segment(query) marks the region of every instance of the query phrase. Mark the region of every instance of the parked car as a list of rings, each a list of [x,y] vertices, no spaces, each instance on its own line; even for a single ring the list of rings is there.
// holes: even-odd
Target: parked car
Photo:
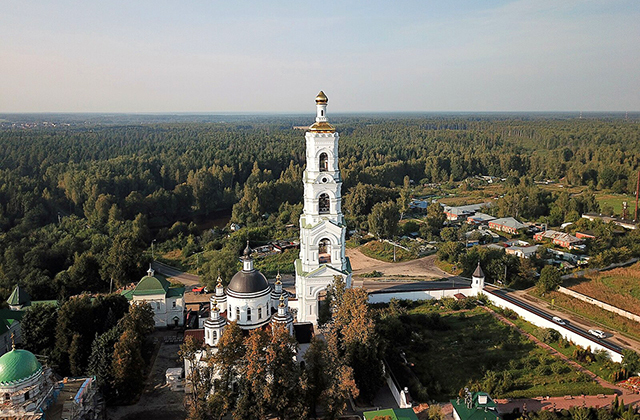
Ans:
[[[551,318],[553,321],[560,325],[566,325],[566,321],[559,317],[555,316]]]
[[[591,329],[587,331],[589,332],[588,333],[600,339],[602,339],[606,338],[606,334],[603,331]]]

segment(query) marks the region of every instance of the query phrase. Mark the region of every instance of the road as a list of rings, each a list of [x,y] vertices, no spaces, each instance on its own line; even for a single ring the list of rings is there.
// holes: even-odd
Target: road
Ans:
[[[528,295],[508,291],[504,289],[500,289],[491,285],[487,285],[485,289],[497,295],[542,317],[552,321],[553,316],[557,316],[567,321],[564,327],[576,333],[617,352],[621,352],[624,347],[630,347],[637,351],[640,347],[640,343],[636,343],[636,347],[629,340],[621,340],[610,332],[606,331],[607,339],[598,339],[588,333],[588,329],[601,329],[601,327],[592,323],[587,320],[569,316],[565,313],[555,310],[550,309],[546,303],[542,301],[523,299],[523,297]]]
[[[189,287],[196,286],[200,285],[200,276],[184,272],[174,267],[165,264],[155,260],[152,264],[152,268],[157,272],[169,278],[170,277],[182,282],[185,286]]]

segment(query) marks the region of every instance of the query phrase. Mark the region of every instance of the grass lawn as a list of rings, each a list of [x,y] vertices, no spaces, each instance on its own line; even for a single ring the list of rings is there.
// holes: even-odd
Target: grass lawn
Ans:
[[[362,253],[368,257],[387,262],[393,262],[394,246],[386,242],[370,241],[359,248]],[[402,248],[396,247],[396,262],[410,261],[417,258],[416,254],[412,252],[408,252]]]
[[[450,263],[446,261],[443,261],[438,258],[436,258],[434,263],[437,267],[446,272],[455,275],[459,275],[464,271],[460,268],[458,268],[457,264]]]
[[[640,262],[628,267],[624,267],[598,273],[591,273],[582,278],[565,281],[565,286],[575,291],[633,313],[640,315]]]
[[[640,323],[605,310],[587,302],[569,296],[559,292],[553,292],[547,293],[542,297],[535,289],[531,289],[530,294],[544,300],[550,302],[553,298],[555,306],[559,309],[564,309],[599,323],[608,328],[626,333],[640,340]]]
[[[625,200],[628,203],[630,215],[633,216],[633,212],[635,208],[635,197],[630,195],[616,194],[601,194],[596,194],[596,199],[600,205],[601,208],[606,205],[612,205],[614,212],[618,215],[622,214],[622,204]]]
[[[417,400],[426,397],[440,401],[455,397],[461,388],[480,389],[491,392],[493,397],[521,398],[547,395],[552,396],[607,393],[606,389],[597,384],[586,375],[576,370],[563,360],[552,356],[512,328],[502,323],[480,307],[471,310],[443,313],[438,319],[438,314],[428,314],[438,307],[428,302],[408,310],[408,315],[399,315],[400,325],[395,325],[390,330],[390,339],[394,349],[388,359],[394,359],[393,352],[404,352],[413,372],[420,381],[410,390]],[[400,355],[394,360],[389,361],[397,377],[404,375],[407,371],[393,368],[402,364]]]

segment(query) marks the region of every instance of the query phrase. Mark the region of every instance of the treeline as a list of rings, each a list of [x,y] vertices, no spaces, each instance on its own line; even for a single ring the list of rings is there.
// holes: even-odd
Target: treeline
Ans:
[[[59,307],[51,304],[38,304],[28,307],[22,320],[22,333],[23,346],[34,353],[45,356],[58,374],[65,376],[79,376],[92,375],[96,377],[98,385],[106,398],[110,401],[128,402],[135,398],[142,390],[146,370],[153,351],[153,344],[146,339],[154,329],[153,311],[148,304],[130,305],[124,297],[115,295],[102,295],[92,299],[87,295],[70,299]]]
[[[305,163],[305,144],[303,132],[290,127],[310,122],[302,118],[285,117],[228,123],[176,123],[116,125],[76,125],[65,128],[0,129],[0,294],[5,298],[17,282],[23,282],[29,292],[39,299],[70,295],[76,290],[105,290],[111,277],[119,285],[139,278],[145,261],[142,251],[153,238],[164,240],[179,237],[194,250],[201,246],[185,236],[200,234],[189,222],[207,220],[217,210],[232,211],[232,221],[253,225],[272,218],[280,225],[296,224],[302,197],[302,173]],[[535,180],[564,178],[564,183],[628,193],[635,191],[635,172],[640,166],[640,151],[636,150],[640,132],[637,123],[620,120],[571,120],[500,118],[404,118],[350,117],[333,119],[341,135],[340,150],[345,210],[355,226],[368,224],[367,215],[377,202],[397,199],[406,176],[416,184],[456,182],[477,174],[508,177],[519,190],[513,193],[515,204],[535,218],[541,215],[566,219],[565,208],[553,209],[553,197],[533,195],[538,205],[530,205],[530,184]],[[594,209],[592,199],[573,205],[569,196],[570,219],[582,209]],[[126,264],[113,268],[118,245],[132,256]],[[125,238],[135,226],[148,234],[134,234],[135,240]],[[76,282],[80,278],[100,286]],[[61,276],[77,263],[78,269]],[[505,201],[505,215],[512,204]]]

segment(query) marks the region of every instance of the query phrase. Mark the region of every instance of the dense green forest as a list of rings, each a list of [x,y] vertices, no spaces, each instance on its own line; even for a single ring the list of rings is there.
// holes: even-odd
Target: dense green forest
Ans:
[[[107,291],[111,277],[118,286],[139,279],[149,258],[144,252],[154,238],[159,242],[181,237],[194,251],[203,245],[196,225],[222,212],[232,212],[232,220],[255,227],[269,220],[279,225],[296,224],[301,207],[305,144],[303,131],[291,128],[310,122],[306,117],[254,117],[227,122],[83,123],[76,121],[70,125],[0,124],[0,297],[5,298],[16,283],[21,282],[35,299],[63,298],[83,290]],[[491,175],[512,180],[514,191],[508,197],[532,196],[532,181],[551,179],[570,185],[587,185],[590,189],[624,193],[635,193],[635,173],[640,167],[640,127],[635,119],[578,119],[504,116],[428,117],[342,116],[332,119],[341,135],[340,149],[345,209],[350,222],[361,220],[377,202],[397,198],[407,175],[416,185],[457,182],[476,175]],[[536,217],[549,215],[556,194],[541,195],[542,208],[525,207]]]

